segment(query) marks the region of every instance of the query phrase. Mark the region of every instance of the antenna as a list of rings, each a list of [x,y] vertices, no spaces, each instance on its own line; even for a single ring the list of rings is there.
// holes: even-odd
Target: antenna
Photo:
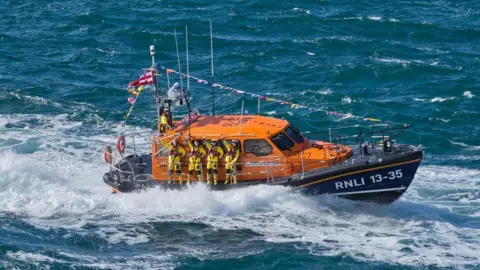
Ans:
[[[187,76],[187,92],[189,89],[189,85],[190,87],[189,80],[190,76],[189,71],[189,61],[188,44],[188,27],[186,24],[185,28],[186,46],[186,58]]]
[[[257,111],[258,111],[257,114],[260,115],[260,104],[261,100],[259,96],[258,100]]]
[[[167,68],[166,73],[166,74],[168,89],[172,88],[171,87],[170,84],[169,73]]]
[[[175,40],[177,56],[178,66],[179,70],[180,82],[181,89],[183,90],[183,86],[182,73],[181,69],[179,53],[177,37],[176,29],[174,29]]]
[[[211,78],[212,90],[212,114],[214,117],[215,113],[215,100],[214,83],[214,71],[213,52],[213,42],[212,25],[212,21],[210,21],[210,33],[211,51],[211,74],[212,80]]]
[[[188,27],[186,24],[185,28],[186,48],[186,57],[187,77],[187,94],[184,93],[184,97],[186,102],[187,107],[189,116],[189,137],[191,133],[191,126],[192,122],[191,117],[191,113],[189,101],[190,84],[189,83],[190,76],[189,71],[189,62],[188,43]]]

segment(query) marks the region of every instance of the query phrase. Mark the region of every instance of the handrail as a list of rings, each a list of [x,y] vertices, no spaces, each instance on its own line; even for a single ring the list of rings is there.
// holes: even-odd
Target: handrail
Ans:
[[[304,169],[304,152],[302,148],[301,155],[301,164],[302,172],[301,179],[305,178],[304,177],[305,172]]]
[[[165,144],[164,146],[160,148],[156,153],[155,151],[154,157],[158,157],[156,156],[165,148]],[[182,135],[181,131],[180,133],[177,133],[173,135],[168,136],[171,137],[175,135],[178,135],[172,140],[175,140]],[[163,138],[159,141],[162,141],[167,138]]]

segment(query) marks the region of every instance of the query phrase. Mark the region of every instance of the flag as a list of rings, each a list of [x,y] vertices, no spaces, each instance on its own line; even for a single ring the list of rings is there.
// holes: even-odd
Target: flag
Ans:
[[[129,88],[128,92],[136,96],[138,96],[139,93],[134,90],[133,88]]]
[[[129,103],[133,105],[135,103],[135,99],[131,97],[129,97],[128,100]]]
[[[148,71],[141,75],[140,78],[134,81],[129,84],[130,87],[135,86],[139,86],[148,84],[152,84],[153,82],[153,75],[151,71]]]

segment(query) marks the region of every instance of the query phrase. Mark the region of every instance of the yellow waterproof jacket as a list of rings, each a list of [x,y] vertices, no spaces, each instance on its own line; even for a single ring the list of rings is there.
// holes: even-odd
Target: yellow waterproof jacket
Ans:
[[[163,125],[167,125],[167,127],[169,123],[168,122],[168,117],[164,115],[161,115],[160,119],[160,123]]]
[[[195,147],[189,139],[188,141],[188,145],[190,149],[190,162],[199,163],[200,163],[202,158],[206,155],[206,153],[205,148],[200,145],[199,147]]]
[[[239,157],[240,157],[240,146],[241,145],[237,144],[237,147],[232,147],[234,146],[227,141],[228,140],[223,140],[224,145],[227,150],[226,159],[224,160],[228,163],[235,163],[237,162]]]
[[[186,154],[186,150],[181,146],[178,144],[175,148],[170,142],[169,144],[168,142],[167,147],[169,150],[169,158],[168,160],[169,164],[175,163],[179,164],[181,162],[181,158],[183,158]]]
[[[208,153],[207,160],[209,162],[217,162],[223,157],[224,153],[223,149],[218,145],[214,147],[211,143],[212,142],[205,141],[205,145],[206,145],[208,149]]]

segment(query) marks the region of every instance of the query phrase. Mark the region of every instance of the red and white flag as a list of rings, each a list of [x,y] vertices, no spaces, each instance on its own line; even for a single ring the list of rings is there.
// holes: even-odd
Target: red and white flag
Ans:
[[[135,99],[131,97],[129,97],[128,100],[129,103],[133,105],[135,103]]]
[[[153,75],[151,71],[148,71],[141,75],[140,78],[134,81],[129,84],[130,87],[135,86],[139,86],[143,85],[152,84],[153,82]]]

